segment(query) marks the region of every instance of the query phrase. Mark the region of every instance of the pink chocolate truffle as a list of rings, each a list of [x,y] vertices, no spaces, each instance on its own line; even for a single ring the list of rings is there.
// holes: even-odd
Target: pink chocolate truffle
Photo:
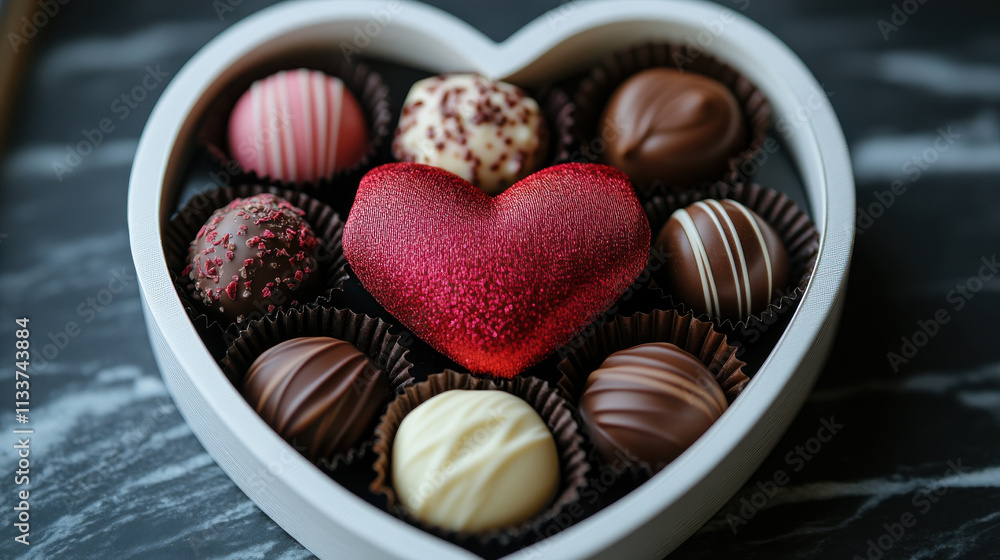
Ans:
[[[364,115],[357,101],[340,79],[314,70],[299,69],[290,71],[282,71],[253,83],[237,102],[229,119],[228,134],[230,153],[243,168],[261,176],[288,182],[313,182],[354,166],[363,158],[368,148],[368,136]]]

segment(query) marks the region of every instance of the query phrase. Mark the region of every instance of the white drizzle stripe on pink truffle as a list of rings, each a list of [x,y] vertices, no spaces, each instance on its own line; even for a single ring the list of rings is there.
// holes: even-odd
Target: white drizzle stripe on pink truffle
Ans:
[[[325,94],[325,86],[322,79],[319,75],[312,73],[307,73],[311,83],[309,90],[312,92],[311,101],[315,106],[315,110],[316,120],[320,123],[327,123],[327,102]],[[316,158],[315,166],[317,170],[316,176],[330,176],[330,170],[326,162],[325,155],[327,151],[328,140],[327,135],[327,128],[324,126],[317,126],[314,133],[317,140],[314,153]]]
[[[280,144],[281,152],[285,168],[288,172],[288,177],[290,181],[294,182],[298,179],[297,175],[298,167],[296,163],[296,155],[295,138],[293,134],[293,127],[283,123],[279,128],[282,136],[282,141]],[[281,113],[286,116],[290,120],[299,116],[293,115],[289,101],[288,72],[279,72],[275,85]]]
[[[299,96],[303,110],[303,118],[305,129],[305,133],[304,137],[305,145],[298,147],[298,150],[304,155],[306,160],[305,167],[306,172],[314,177],[318,175],[315,165],[316,158],[314,157],[315,149],[315,144],[314,131],[316,127],[313,116],[309,93],[310,91],[308,73],[304,69],[300,69],[295,72],[298,83]]]
[[[282,164],[279,143],[275,137],[280,131],[269,131],[268,140],[266,143],[268,147],[270,166],[268,174],[274,176],[281,177],[285,176]],[[263,120],[266,120],[266,115],[280,115],[287,118],[287,115],[281,115],[278,111],[275,80],[267,80],[265,84],[264,92],[265,106],[266,111]],[[285,125],[283,120],[279,125],[279,129]],[[260,135],[264,131],[258,131]],[[262,134],[261,138],[266,138]]]

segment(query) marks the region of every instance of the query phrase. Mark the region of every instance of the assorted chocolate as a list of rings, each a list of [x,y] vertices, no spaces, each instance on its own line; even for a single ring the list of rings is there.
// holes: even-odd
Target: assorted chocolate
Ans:
[[[304,211],[276,195],[264,193],[249,198],[233,200],[225,207],[215,211],[198,232],[189,247],[187,265],[181,274],[192,282],[195,295],[206,311],[232,322],[241,323],[253,316],[271,313],[281,306],[297,307],[301,302],[310,302],[318,296],[322,285],[316,255],[318,241],[310,226],[303,218]]]
[[[548,129],[537,102],[516,86],[503,82],[493,82],[475,74],[452,74],[427,78],[414,84],[406,97],[392,147],[394,157],[400,161],[422,163],[445,169],[474,184],[490,195],[496,195],[541,167],[548,145]]]
[[[738,322],[760,313],[769,306],[775,293],[788,288],[790,264],[786,249],[774,228],[753,211],[736,201],[706,199],[675,211],[659,233],[655,243],[671,256],[663,271],[667,288],[682,303],[698,313],[705,313],[714,319]]]
[[[229,118],[228,139],[231,156],[248,172],[285,182],[315,182],[333,177],[337,173],[355,166],[366,155],[369,141],[365,116],[357,100],[340,79],[318,71],[301,68],[293,71],[282,71],[253,83],[237,102]]]
[[[547,121],[537,102],[517,86],[471,74],[436,75],[414,83],[404,101],[390,154],[396,162],[377,167],[344,188],[358,188],[343,235],[343,251],[361,285],[410,332],[435,351],[475,373],[507,378],[534,376],[580,328],[615,312],[618,299],[643,274],[651,244],[668,257],[653,275],[667,298],[655,300],[656,309],[678,308],[710,319],[696,328],[726,346],[723,334],[760,316],[790,287],[794,258],[771,222],[726,195],[704,197],[650,224],[633,184],[700,188],[724,177],[734,158],[748,149],[754,131],[743,104],[726,84],[710,75],[655,66],[625,76],[602,105],[599,120],[605,147],[597,159],[609,165],[547,162],[550,131],[567,123]],[[551,506],[566,486],[566,461],[552,428],[526,400],[502,390],[451,390],[439,393],[407,411],[391,434],[389,485],[405,511],[423,524],[460,534],[491,534],[525,524]],[[711,427],[746,382],[738,360],[717,380],[712,360],[660,337],[602,351],[600,365],[579,372],[580,390],[550,394],[564,406],[577,405],[598,464],[624,462],[648,475],[674,460]],[[236,199],[215,211],[190,243],[183,272],[201,312],[215,318],[221,330],[249,337],[262,325],[248,320],[292,307],[317,306],[323,286],[318,251],[327,240],[318,239],[300,209],[272,193]],[[387,374],[349,340],[291,332],[292,337],[263,350],[237,382],[248,404],[280,435],[313,461],[329,460],[369,444],[404,393],[393,394]],[[237,100],[228,120],[228,152],[244,170],[295,189],[342,177],[345,171],[368,165],[370,116],[340,78],[305,68],[278,72],[254,82]]]
[[[743,151],[749,143],[748,130],[742,110],[733,93],[723,84],[707,76],[675,69],[658,67],[645,70],[630,77],[615,90],[604,109],[601,120],[604,130],[613,132],[606,138],[605,162],[625,171],[634,181],[649,183],[658,181],[675,186],[694,186],[723,177],[731,158]]]
[[[672,461],[700,437],[727,409],[727,401],[719,384],[706,366],[694,356],[670,343],[646,343],[612,353],[597,369],[590,373],[579,403],[581,415],[598,451],[606,462],[612,463],[619,460],[643,462],[659,468]]]
[[[555,440],[543,420],[528,403],[509,393],[497,390],[451,390],[436,395],[422,403],[404,417],[395,434],[391,452],[392,485],[398,500],[415,517],[428,524],[452,531],[480,532],[500,529],[526,521],[546,508],[552,501],[560,486],[560,462]]]
[[[297,447],[311,460],[326,459],[345,452],[363,440],[390,394],[389,382],[381,370],[363,353],[349,342],[328,337],[300,337],[282,342],[264,352],[252,363],[243,380],[242,392],[248,403],[277,433]]]

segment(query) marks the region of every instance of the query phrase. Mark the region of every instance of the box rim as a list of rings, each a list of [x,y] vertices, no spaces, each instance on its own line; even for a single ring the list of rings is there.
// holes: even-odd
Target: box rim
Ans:
[[[795,378],[794,373],[820,339],[825,320],[836,314],[845,281],[854,232],[854,192],[846,143],[826,96],[822,94],[801,128],[796,127],[789,138],[821,237],[820,255],[814,276],[784,335],[795,329],[798,340],[783,335],[756,377],[731,410],[691,448],[646,485],[577,524],[517,554],[541,553],[578,557],[604,552],[662,516],[711,477],[733,476],[719,468],[759,428],[762,445],[754,454],[763,458],[801,404],[815,371],[786,396],[785,411],[769,414]],[[159,335],[194,389],[209,402],[241,397],[225,378],[197,336],[170,284],[159,236],[166,190],[185,135],[190,138],[190,120],[182,121],[229,65],[270,39],[329,18],[371,20],[371,11],[382,3],[302,1],[266,8],[228,29],[198,52],[175,77],[156,105],[140,140],[130,180],[128,209],[130,239],[148,325]],[[499,45],[448,13],[413,2],[397,2],[411,17],[397,25],[430,28],[463,44],[462,52],[467,61],[502,60],[486,71],[499,79],[533,64],[525,53],[539,53],[593,28],[630,21],[666,20],[695,31],[714,19],[731,18],[728,37],[719,38],[711,51],[748,74],[771,98],[777,115],[786,115],[807,103],[805,96],[823,91],[801,61],[788,48],[760,26],[727,8],[702,2],[634,0],[586,2],[575,7],[572,19],[557,33],[542,15]],[[372,534],[359,543],[382,555],[435,553],[438,557],[471,557],[470,553],[388,516],[330,480],[293,451],[285,474],[271,477],[344,527],[361,535],[371,533],[369,521],[398,531],[391,543]],[[245,406],[213,411],[242,447],[263,464],[267,454],[292,449]],[[330,543],[314,542],[297,527],[291,527],[242,484],[244,491],[292,535],[315,552]],[[225,444],[195,430],[200,440],[239,485],[237,466],[224,464],[216,455]],[[756,46],[757,58],[740,59],[725,52],[735,36]],[[778,80],[764,84],[758,78],[769,73],[768,66],[786,69]],[[677,545],[691,532],[684,528],[682,537],[660,546],[640,549],[648,553]],[[163,371],[172,392],[186,390],[175,382]],[[349,514],[335,511],[330,499],[338,506],[353,505]],[[254,38],[251,45],[235,36],[250,33]],[[334,539],[331,550],[353,544]],[[307,481],[327,487],[309,492]],[[810,158],[814,165],[803,166],[803,158]],[[742,426],[730,421],[737,416]]]

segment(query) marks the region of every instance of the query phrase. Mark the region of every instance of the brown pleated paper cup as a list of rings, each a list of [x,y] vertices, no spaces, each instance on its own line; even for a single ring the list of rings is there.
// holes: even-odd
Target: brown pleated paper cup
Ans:
[[[714,329],[712,323],[696,319],[689,313],[683,314],[670,309],[624,316],[619,316],[604,324],[587,329],[563,349],[564,357],[556,366],[561,376],[558,386],[572,403],[577,401],[590,373],[598,368],[610,354],[646,343],[663,342],[673,344],[702,361],[715,377],[730,403],[739,395],[750,379],[741,371],[746,364],[736,357],[737,347],[728,344],[726,336]]]
[[[549,166],[570,162],[573,154],[569,151],[575,142],[572,132],[574,124],[575,108],[567,93],[562,89],[550,86],[542,88],[538,93],[537,99],[549,129],[549,151],[546,160]]]
[[[407,387],[391,404],[376,429],[376,441],[373,451],[377,457],[374,466],[376,477],[370,488],[372,492],[385,497],[389,511],[412,524],[443,538],[469,548],[487,547],[491,550],[505,550],[509,552],[547,534],[557,518],[561,520],[568,517],[566,511],[580,500],[581,492],[587,485],[590,468],[583,445],[574,409],[558,392],[541,379],[530,377],[518,377],[511,380],[491,380],[449,370],[442,373],[430,375],[427,380]],[[496,390],[505,391],[523,399],[539,414],[553,435],[560,458],[560,488],[551,504],[540,514],[520,524],[502,529],[479,533],[450,531],[422,522],[405,509],[397,500],[391,478],[391,457],[395,435],[404,417],[422,403],[435,396],[448,390]]]
[[[393,126],[389,100],[389,89],[380,76],[363,63],[351,62],[329,51],[285,53],[277,58],[260,64],[230,82],[215,98],[207,110],[197,134],[198,143],[207,151],[210,157],[234,182],[271,184],[306,192],[341,209],[345,201],[349,205],[361,176],[378,163],[380,148],[386,143]],[[367,126],[368,144],[365,154],[355,165],[315,181],[302,181],[292,182],[279,177],[263,176],[242,167],[232,156],[234,147],[228,145],[228,125],[229,117],[237,101],[253,82],[283,70],[294,70],[300,68],[317,70],[342,80],[346,89],[356,98],[364,114]]]
[[[564,359],[556,366],[561,376],[558,386],[571,402],[578,403],[586,385],[588,377],[613,353],[640,345],[651,343],[671,343],[701,361],[716,379],[730,404],[736,399],[750,380],[742,371],[746,364],[737,357],[738,348],[729,344],[725,336],[714,329],[711,323],[696,319],[690,314],[681,314],[673,310],[668,309],[626,316],[619,316],[607,323],[590,328],[563,349]],[[602,458],[585,426],[584,431],[590,459],[606,470],[612,469],[626,482],[636,485],[648,479],[663,466],[653,465],[636,457],[626,456],[619,457],[614,464]]]
[[[614,123],[602,123],[601,118],[605,107],[617,88],[633,75],[650,68],[664,67],[703,75],[722,83],[732,92],[742,110],[748,133],[748,143],[744,149],[730,157],[724,173],[715,177],[706,177],[702,184],[680,184],[669,177],[660,177],[653,180],[633,180],[638,192],[646,197],[656,191],[667,191],[677,188],[698,188],[720,181],[731,183],[743,182],[749,179],[744,162],[752,160],[760,151],[770,126],[772,109],[763,93],[751,82],[732,67],[705,53],[691,53],[687,45],[660,42],[649,42],[623,49],[604,58],[581,82],[572,100],[575,107],[573,118],[563,121],[573,142],[565,151],[571,154],[569,160],[601,162]]]
[[[718,183],[701,190],[681,191],[654,196],[644,205],[653,233],[654,244],[659,232],[675,211],[700,200],[711,199],[728,199],[736,201],[753,211],[774,228],[786,249],[790,262],[789,285],[778,289],[766,309],[741,321],[721,320],[705,314],[697,314],[699,318],[713,322],[719,330],[740,343],[754,343],[752,333],[769,328],[790,318],[812,276],[819,250],[819,234],[809,216],[784,193],[755,184],[744,184],[730,185]],[[670,286],[658,281],[658,286],[665,294],[668,306],[675,308],[681,314],[691,311],[690,306],[671,295]]]
[[[302,337],[328,337],[348,342],[362,352],[371,362],[366,374],[383,376],[389,389],[383,396],[382,412],[394,395],[414,382],[411,372],[412,365],[408,360],[408,351],[401,343],[400,336],[393,332],[393,326],[379,319],[356,313],[351,310],[320,306],[299,310],[282,311],[276,315],[251,322],[229,347],[220,362],[224,372],[233,384],[243,393],[243,383],[253,362],[266,351],[283,342]],[[315,453],[288,433],[278,433],[306,456],[328,470],[333,471],[342,464],[349,464],[366,454],[372,446],[374,429],[380,413],[363,428],[364,436],[347,450],[334,454]]]
[[[298,302],[297,308],[329,301],[346,277],[346,260],[343,255],[341,240],[344,225],[338,214],[329,206],[303,193],[292,190],[258,185],[243,185],[236,187],[226,187],[197,194],[185,203],[167,225],[163,233],[164,248],[167,266],[172,276],[179,299],[210,350],[217,357],[237,335],[240,329],[256,318],[271,316],[289,306],[291,301],[270,311],[264,306],[259,312],[238,323],[204,306],[197,296],[193,280],[182,273],[186,265],[190,245],[201,228],[216,210],[224,207],[234,200],[265,193],[277,195],[305,212],[304,218],[320,242],[316,254],[322,279],[322,287],[317,296]]]

